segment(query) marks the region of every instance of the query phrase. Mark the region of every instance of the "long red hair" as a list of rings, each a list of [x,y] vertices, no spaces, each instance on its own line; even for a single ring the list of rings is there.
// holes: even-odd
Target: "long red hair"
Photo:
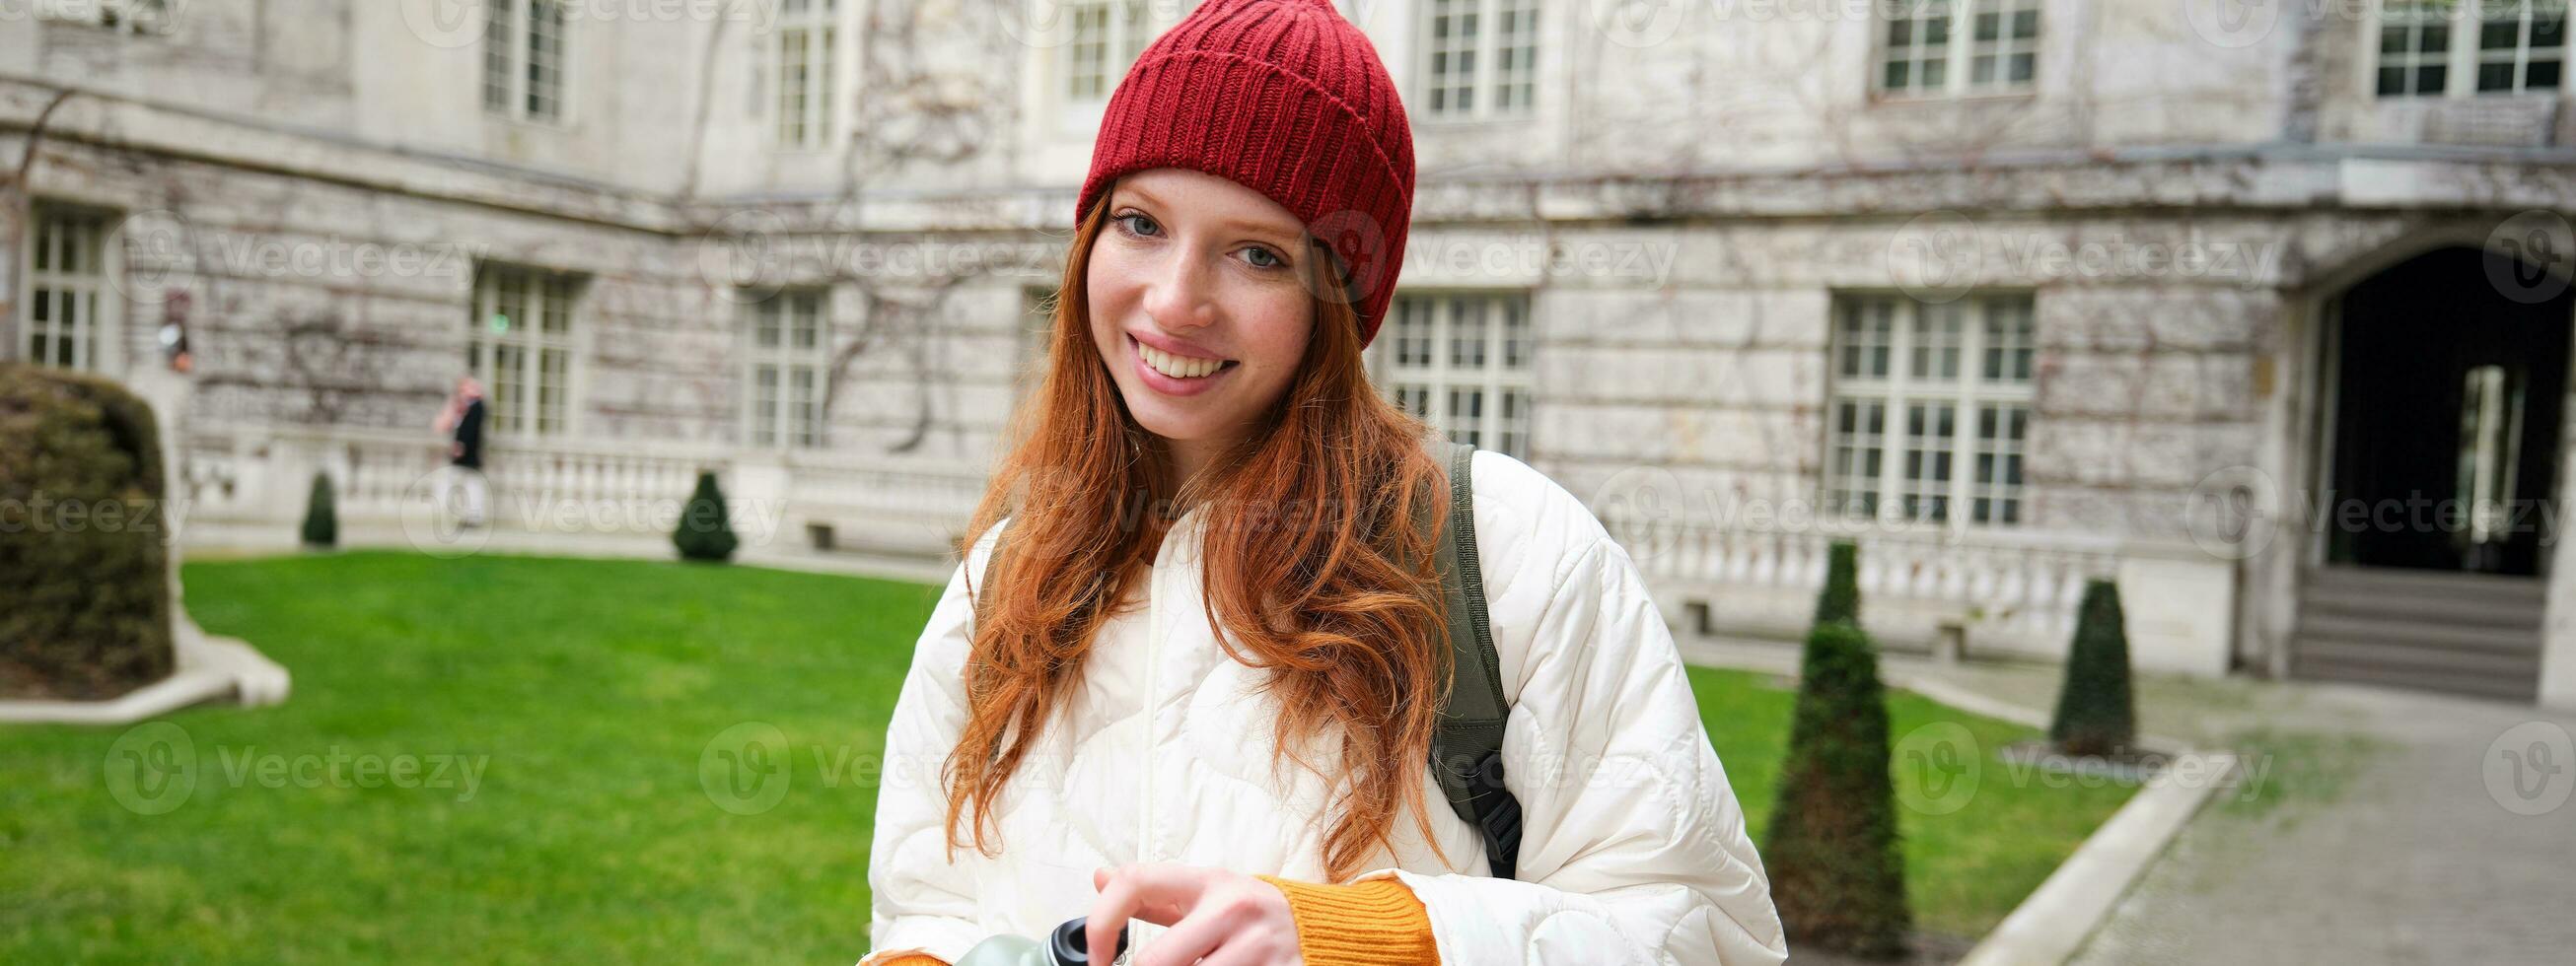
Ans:
[[[1150,559],[1162,532],[1148,515],[1164,504],[1195,507],[1204,519],[1202,557],[1207,620],[1231,658],[1268,673],[1261,689],[1278,700],[1275,747],[1328,781],[1334,816],[1321,848],[1327,877],[1343,882],[1383,847],[1399,810],[1409,811],[1426,841],[1433,840],[1422,784],[1450,663],[1431,538],[1416,525],[1417,513],[1446,513],[1445,473],[1424,449],[1425,425],[1386,401],[1368,382],[1353,308],[1340,298],[1317,296],[1314,333],[1296,377],[1258,426],[1199,479],[1175,490],[1167,449],[1131,417],[1092,336],[1085,285],[1091,248],[1107,220],[1105,200],[1087,212],[1072,241],[1055,307],[1042,382],[1015,414],[1013,440],[967,530],[968,546],[1007,515],[1006,535],[984,573],[965,679],[969,716],[943,773],[950,859],[965,821],[976,849],[990,856],[999,848],[994,802],[1082,673],[1090,643]],[[1296,749],[1329,730],[1339,733],[1337,769],[1327,772]],[[1331,258],[1309,259],[1319,276],[1332,272]]]

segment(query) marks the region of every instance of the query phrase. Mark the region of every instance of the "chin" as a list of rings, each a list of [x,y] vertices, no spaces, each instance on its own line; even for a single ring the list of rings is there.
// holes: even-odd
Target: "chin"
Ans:
[[[1130,412],[1142,429],[1163,440],[1177,442],[1194,442],[1218,437],[1217,421],[1196,413],[1175,413],[1160,405],[1137,407],[1131,405]]]

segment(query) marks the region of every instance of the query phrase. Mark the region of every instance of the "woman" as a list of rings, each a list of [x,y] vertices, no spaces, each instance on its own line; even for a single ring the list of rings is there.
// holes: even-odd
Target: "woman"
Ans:
[[[1324,0],[1210,0],[1147,49],[1107,105],[1057,305],[1043,384],[1021,411],[1018,437],[978,512],[965,561],[926,626],[892,719],[872,851],[872,965],[950,962],[991,933],[1040,936],[1062,919],[1088,914],[1093,961],[1105,963],[1120,924],[1132,926],[1134,963],[1778,963],[1786,953],[1761,869],[1669,638],[1629,559],[1574,497],[1508,456],[1477,453],[1471,473],[1489,618],[1511,710],[1501,757],[1525,818],[1515,880],[1488,876],[1481,836],[1448,808],[1426,761],[1448,670],[1440,588],[1416,514],[1446,505],[1445,472],[1425,449],[1425,431],[1369,386],[1360,353],[1384,321],[1407,232],[1414,172],[1408,124],[1375,49]]]

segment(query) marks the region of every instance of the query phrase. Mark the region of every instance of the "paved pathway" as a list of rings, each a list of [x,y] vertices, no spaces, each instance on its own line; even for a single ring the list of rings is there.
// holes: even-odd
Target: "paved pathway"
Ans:
[[[2141,729],[2152,735],[2245,753],[2249,771],[2238,788],[2221,790],[2132,889],[2078,957],[2079,964],[2181,963],[2200,964],[2552,964],[2576,962],[2576,784],[2576,716],[2490,702],[2341,685],[2251,681],[2187,682],[2147,679],[2139,687]],[[2054,705],[2057,669],[2023,665],[1944,666],[1891,655],[1888,676],[1922,675],[2012,706],[2043,712]],[[1796,659],[1791,645],[1691,642],[1684,649],[1694,663],[1787,668]]]

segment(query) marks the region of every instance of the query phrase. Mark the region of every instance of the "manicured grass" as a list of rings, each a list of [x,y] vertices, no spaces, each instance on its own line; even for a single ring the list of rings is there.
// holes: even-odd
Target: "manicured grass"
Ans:
[[[1959,937],[1981,937],[2014,908],[2136,790],[2107,780],[2046,772],[2003,761],[1996,753],[2014,743],[2044,737],[2040,731],[1963,712],[1907,692],[1891,691],[1889,701],[1899,822],[1906,862],[1907,890],[1917,929]],[[1776,792],[1777,767],[1786,749],[1795,695],[1793,682],[1744,672],[1692,668],[1689,675],[1711,737],[1743,808],[1757,845],[1763,842]]]
[[[202,708],[172,715],[198,756],[193,793],[166,815],[137,815],[111,797],[105,767],[121,729],[5,727],[0,738],[0,962],[854,962],[866,946],[868,849],[874,796],[835,767],[838,788],[823,785],[824,767],[878,754],[914,639],[937,593],[932,587],[743,568],[491,557],[453,560],[371,553],[189,566],[189,608],[210,631],[247,637],[296,674],[291,701],[274,709]],[[788,795],[771,810],[746,816],[723,810],[700,783],[700,756],[722,730],[746,720],[775,724],[794,750]],[[356,788],[354,759],[335,783],[324,760],[293,776],[297,756],[417,757],[413,787]],[[489,756],[470,798],[452,767],[447,788],[429,788],[433,755]],[[281,788],[240,767],[275,755],[287,759]]]
[[[281,708],[182,710],[152,730],[0,726],[0,962],[852,962],[865,950],[873,792],[853,761],[874,756],[935,588],[830,576],[682,564],[363,553],[190,565],[188,606],[209,630],[248,638],[295,672],[295,695]],[[1893,705],[1898,736],[1933,722],[1958,722],[1985,752],[1982,780],[1964,808],[1939,817],[1904,811],[1911,887],[1924,928],[1971,935],[1994,923],[2127,794],[2125,789],[2055,789],[2011,778],[1990,753],[2029,732],[1898,694]],[[1760,835],[1793,697],[1758,675],[1695,670],[1692,675],[1716,745]],[[771,724],[785,740],[788,792],[772,806],[700,777],[721,733],[749,721]],[[138,784],[129,751],[175,748],[172,725],[194,755],[193,786]]]

